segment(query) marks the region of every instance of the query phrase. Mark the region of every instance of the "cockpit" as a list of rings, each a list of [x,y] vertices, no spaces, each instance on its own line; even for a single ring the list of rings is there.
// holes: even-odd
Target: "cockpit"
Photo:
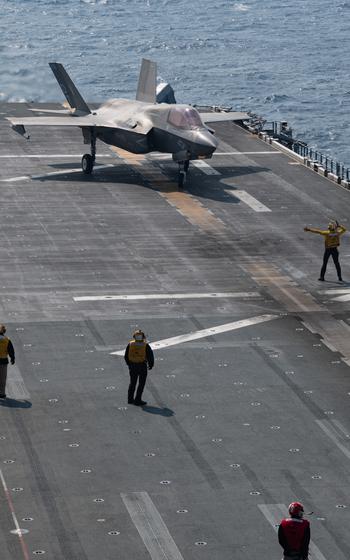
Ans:
[[[185,129],[194,129],[203,128],[204,126],[201,120],[198,112],[194,108],[188,107],[172,107],[169,112],[168,119],[169,124],[178,128]]]

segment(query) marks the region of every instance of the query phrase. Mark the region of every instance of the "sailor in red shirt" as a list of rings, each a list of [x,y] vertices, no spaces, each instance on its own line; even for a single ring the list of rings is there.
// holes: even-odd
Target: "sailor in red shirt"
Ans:
[[[308,551],[310,539],[310,526],[309,521],[303,519],[304,508],[300,502],[292,502],[289,506],[288,510],[291,518],[286,518],[281,521],[278,532],[278,536],[279,542],[284,551],[283,560],[308,560]]]

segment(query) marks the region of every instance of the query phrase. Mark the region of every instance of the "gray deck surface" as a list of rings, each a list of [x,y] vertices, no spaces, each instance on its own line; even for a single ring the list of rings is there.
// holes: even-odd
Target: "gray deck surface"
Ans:
[[[27,559],[42,551],[49,560],[162,560],[226,560],[281,559],[274,526],[292,500],[298,499],[311,511],[312,560],[349,560],[350,484],[350,391],[349,302],[339,300],[350,284],[339,285],[332,261],[324,284],[317,282],[323,251],[322,237],[304,233],[304,224],[322,228],[334,217],[349,227],[350,193],[320,177],[230,122],[214,126],[222,144],[206,168],[192,166],[184,192],[177,193],[175,165],[167,157],[135,156],[98,144],[96,171],[88,178],[79,169],[84,148],[80,130],[32,128],[29,142],[12,131],[4,116],[26,114],[26,105],[1,105],[0,110],[0,192],[1,277],[0,322],[5,322],[17,353],[16,367],[9,366],[8,399],[0,402],[0,528],[1,560]],[[143,328],[151,342],[270,314],[270,320],[159,349],[143,395],[149,404],[144,409],[125,404],[129,374],[122,358],[110,352],[124,349],[135,326]],[[86,296],[133,295],[170,294],[166,299],[74,300]],[[344,280],[350,280],[350,241],[347,233],[342,239],[341,258]],[[259,213],[233,193],[243,190],[271,210]],[[187,294],[235,293],[237,297],[183,297]],[[24,534],[13,534],[16,519]]]

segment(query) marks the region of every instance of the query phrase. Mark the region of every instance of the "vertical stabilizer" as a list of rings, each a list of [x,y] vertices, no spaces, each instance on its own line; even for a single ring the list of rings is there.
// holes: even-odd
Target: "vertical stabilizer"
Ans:
[[[156,103],[156,82],[157,66],[155,62],[146,59],[142,59],[142,61],[138,84],[136,96],[136,100],[146,102],[152,103]]]
[[[91,113],[90,109],[84,100],[66,71],[61,63],[48,63],[55,76],[71,108],[75,109],[82,113]]]

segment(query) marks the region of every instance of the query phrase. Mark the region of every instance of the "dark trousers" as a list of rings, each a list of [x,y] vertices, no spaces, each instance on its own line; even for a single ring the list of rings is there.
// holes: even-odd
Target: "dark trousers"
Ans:
[[[130,364],[129,366],[130,382],[128,390],[128,401],[133,400],[137,382],[138,382],[138,385],[136,393],[135,400],[137,402],[141,400],[142,395],[146,381],[147,375],[147,364],[145,363]]]
[[[0,364],[0,394],[4,394],[6,393],[6,389],[7,371],[7,364]]]
[[[336,270],[338,275],[338,279],[341,279],[341,268],[339,262],[339,253],[337,247],[332,247],[334,248],[326,248],[324,254],[323,260],[323,264],[321,269],[320,276],[322,278],[324,278],[327,266],[328,261],[330,256],[332,256]]]

